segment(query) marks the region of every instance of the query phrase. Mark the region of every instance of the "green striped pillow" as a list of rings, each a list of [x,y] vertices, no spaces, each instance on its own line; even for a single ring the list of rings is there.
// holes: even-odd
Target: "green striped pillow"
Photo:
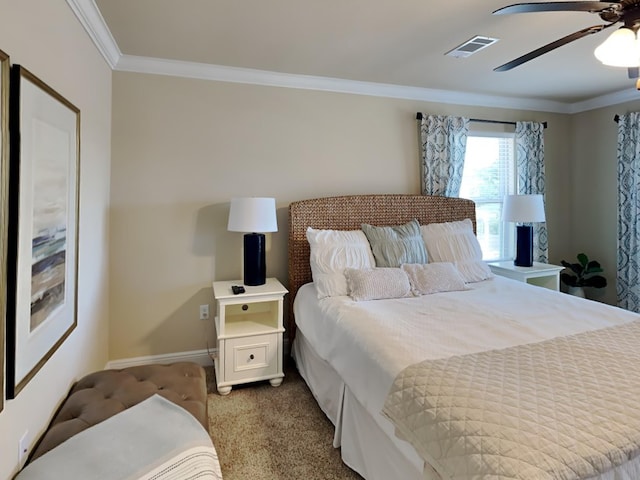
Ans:
[[[376,267],[399,267],[403,264],[427,264],[427,251],[420,230],[420,226],[418,220],[412,220],[406,224],[397,226],[385,226],[379,227],[366,224],[362,224],[361,227],[369,242],[376,262]]]

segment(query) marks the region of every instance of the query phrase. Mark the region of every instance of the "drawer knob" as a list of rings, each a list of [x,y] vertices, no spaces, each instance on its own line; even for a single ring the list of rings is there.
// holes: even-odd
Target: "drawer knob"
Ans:
[[[252,360],[255,358],[254,355],[255,354],[250,354],[249,359]]]
[[[247,309],[249,308],[247,304],[243,304],[241,308],[242,308],[243,311],[249,310]]]

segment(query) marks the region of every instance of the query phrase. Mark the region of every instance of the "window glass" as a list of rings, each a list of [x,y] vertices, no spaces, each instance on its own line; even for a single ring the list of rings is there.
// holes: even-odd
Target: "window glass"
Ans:
[[[476,205],[477,229],[477,236],[483,251],[483,259],[489,261],[510,259],[514,258],[514,224],[501,221],[503,200],[505,195],[515,193],[515,169],[514,134],[480,133],[475,132],[468,135],[460,197],[467,198],[475,201]]]

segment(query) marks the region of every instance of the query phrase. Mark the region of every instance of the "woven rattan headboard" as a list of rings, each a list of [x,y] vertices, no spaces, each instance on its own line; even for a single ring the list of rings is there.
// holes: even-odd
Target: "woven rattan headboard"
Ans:
[[[310,248],[306,236],[307,226],[319,229],[352,230],[360,229],[362,223],[380,226],[387,225],[399,225],[416,218],[421,224],[437,223],[462,220],[469,217],[476,228],[475,203],[466,199],[437,196],[387,194],[385,195],[358,195],[330,197],[304,200],[291,203],[289,207],[289,243],[288,247],[289,287],[289,315],[287,329],[290,342],[295,337],[295,326],[292,306],[298,288],[304,284],[312,281],[310,265]]]

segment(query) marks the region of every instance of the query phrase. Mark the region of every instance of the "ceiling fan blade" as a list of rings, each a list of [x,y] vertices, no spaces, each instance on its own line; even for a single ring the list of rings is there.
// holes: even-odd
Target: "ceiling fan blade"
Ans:
[[[520,3],[506,6],[494,11],[493,14],[507,14],[520,13],[541,12],[564,11],[573,11],[597,13],[608,11],[618,11],[622,9],[621,3],[597,1],[559,1],[555,2]]]
[[[502,65],[493,69],[494,71],[501,72],[510,70],[522,64],[538,57],[557,48],[591,34],[597,33],[615,24],[607,24],[605,25],[597,25],[580,30],[548,44]]]

